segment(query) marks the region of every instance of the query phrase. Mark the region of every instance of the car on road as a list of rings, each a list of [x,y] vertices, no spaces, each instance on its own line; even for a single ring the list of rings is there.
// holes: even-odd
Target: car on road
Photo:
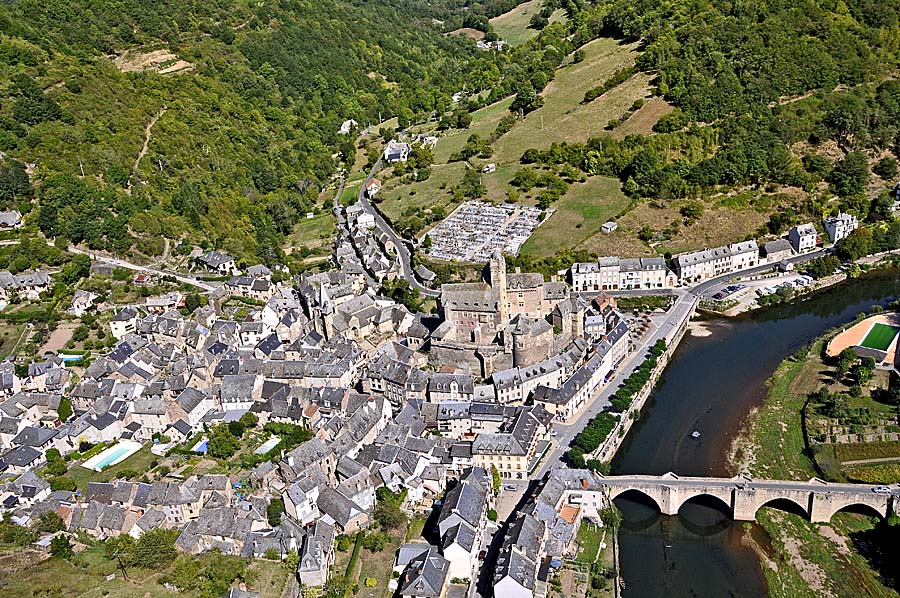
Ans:
[[[890,487],[884,486],[876,486],[871,488],[871,491],[875,493],[882,494],[891,494],[892,491]]]
[[[556,437],[558,435],[558,431],[557,430],[553,430],[550,432],[550,436],[552,437]]]

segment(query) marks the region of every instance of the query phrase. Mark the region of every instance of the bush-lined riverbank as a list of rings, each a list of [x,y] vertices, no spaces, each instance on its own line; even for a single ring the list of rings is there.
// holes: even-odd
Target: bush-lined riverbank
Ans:
[[[878,556],[880,545],[871,538],[897,537],[896,528],[876,518],[854,513],[839,513],[827,524],[812,524],[804,515],[767,508],[760,509],[756,520],[768,536],[768,544],[754,540],[772,596],[790,598],[801,596],[896,596],[896,582],[881,565]],[[737,470],[759,478],[806,479],[823,475],[813,459],[804,430],[804,410],[808,405],[808,397],[831,378],[821,359],[824,337],[783,361],[767,384],[767,396],[762,407],[748,417],[732,451],[733,463]]]

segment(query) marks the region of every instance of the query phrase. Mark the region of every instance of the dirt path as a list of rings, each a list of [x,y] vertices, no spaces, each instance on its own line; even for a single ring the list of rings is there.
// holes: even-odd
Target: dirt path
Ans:
[[[147,154],[152,134],[152,128],[163,114],[167,111],[167,107],[163,106],[150,120],[145,128],[145,137],[143,145],[133,165],[131,174],[132,178],[136,175],[139,164],[142,158]],[[125,191],[130,195],[132,187],[132,180],[130,179]]]

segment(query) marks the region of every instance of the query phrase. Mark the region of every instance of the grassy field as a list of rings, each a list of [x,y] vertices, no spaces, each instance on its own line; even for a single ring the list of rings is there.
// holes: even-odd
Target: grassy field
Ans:
[[[484,107],[472,113],[472,121],[468,129],[449,131],[441,134],[440,140],[434,150],[435,163],[444,164],[448,162],[450,156],[464,147],[469,136],[476,134],[482,137],[488,137],[503,117],[509,114],[509,108],[514,98],[510,97]]]
[[[600,545],[604,535],[603,529],[585,521],[583,521],[579,527],[577,534],[577,542],[580,548],[575,560],[582,563],[592,563],[597,559],[600,549]]]
[[[117,571],[115,562],[106,558],[103,545],[96,545],[72,557],[70,561],[52,558],[23,569],[7,570],[10,560],[21,555],[12,553],[0,555],[0,598],[60,597],[85,598],[123,598],[146,597],[154,598],[171,597],[198,598],[203,595],[200,591],[192,592],[175,592],[164,587],[159,581],[171,571],[171,566],[158,570],[147,570],[135,567],[127,569],[129,580],[125,581]],[[263,561],[255,561],[249,567],[257,573],[255,582],[248,584],[248,590],[259,592],[262,598],[281,598],[290,575],[279,563]],[[208,561],[210,557],[202,555],[195,558],[203,562]],[[107,580],[105,576],[116,573],[115,579]]]
[[[17,344],[24,330],[24,324],[20,325],[5,321],[0,321],[0,359],[4,358],[10,355]],[[24,337],[21,341],[25,342]]]
[[[804,356],[795,356],[782,363],[768,382],[768,395],[762,408],[749,419],[749,429],[753,458],[750,470],[754,476],[768,479],[807,480],[816,475],[812,461],[807,457],[803,435],[801,410],[806,400],[806,395],[819,387],[823,365],[820,358],[821,340]]]
[[[627,136],[633,134],[649,135],[653,132],[653,128],[660,118],[673,110],[673,106],[669,104],[661,97],[655,97],[646,101],[643,106],[631,115],[628,120],[613,131],[612,136],[619,139],[623,139]]]
[[[616,71],[634,64],[637,44],[624,44],[609,38],[601,38],[584,45],[585,61],[559,69],[555,77],[543,91],[544,105],[530,113],[494,144],[496,162],[504,163],[519,160],[527,148],[547,149],[552,142],[586,142],[589,138],[603,134],[607,122],[624,114],[636,100],[648,96],[650,76],[643,74],[636,75],[589,104],[581,104],[586,91],[604,82]]]
[[[763,571],[769,583],[770,595],[774,598],[814,598],[822,596],[857,596],[880,597],[897,596],[896,592],[886,587],[864,557],[854,550],[847,550],[844,538],[851,533],[859,533],[860,527],[870,529],[874,527],[869,519],[857,515],[845,514],[837,515],[831,525],[820,525],[811,523],[800,516],[763,507],[758,514],[758,521],[770,536],[775,558],[773,564],[763,563]]]
[[[538,227],[522,248],[523,254],[544,257],[551,256],[563,249],[578,248],[592,237],[600,234],[600,226],[628,206],[630,200],[622,193],[618,180],[605,177],[591,177],[586,182],[572,184],[566,194],[552,206],[557,211]]]
[[[363,549],[360,555],[359,583],[360,589],[356,596],[364,598],[382,598],[388,596],[389,592],[387,586],[390,580],[394,561],[397,551],[404,540],[404,529],[390,535],[390,540],[385,549],[374,553]],[[366,579],[375,579],[378,583],[372,588],[365,586]]]
[[[501,15],[490,19],[490,23],[498,37],[512,46],[518,46],[537,36],[539,31],[535,29],[529,29],[528,25],[534,14],[539,14],[542,7],[542,0],[530,0]],[[558,9],[551,15],[550,23],[566,21],[565,13],[562,9]]]
[[[419,207],[424,208],[441,204],[445,206],[448,215],[456,205],[451,196],[451,188],[459,183],[462,178],[463,170],[467,167],[461,161],[445,165],[438,165],[433,167],[431,176],[425,181],[408,184],[400,184],[399,179],[393,178],[385,182],[383,187],[376,196],[378,207],[389,219],[394,220],[400,217],[405,209],[411,207]]]
[[[327,210],[310,218],[303,218],[295,227],[293,231],[286,241],[286,250],[290,253],[293,248],[305,246],[311,249],[316,249],[326,245],[330,245],[336,233],[336,224],[333,215]]]
[[[883,351],[887,349],[890,345],[900,328],[880,323],[875,323],[862,341],[861,345],[868,348]]]
[[[151,452],[149,446],[145,446],[122,462],[112,465],[99,472],[75,465],[70,468],[66,475],[76,482],[78,490],[85,491],[89,482],[105,482],[114,478],[123,471],[127,470],[134,471],[139,476],[150,470],[152,462],[162,460]]]

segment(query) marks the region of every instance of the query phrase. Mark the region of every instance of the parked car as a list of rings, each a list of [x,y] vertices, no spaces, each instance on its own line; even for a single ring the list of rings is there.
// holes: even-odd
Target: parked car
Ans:
[[[509,484],[503,486],[503,490],[510,491],[515,491],[519,488],[515,485]]]
[[[482,561],[485,559],[487,552],[486,550],[481,550],[478,555],[478,560]]]

